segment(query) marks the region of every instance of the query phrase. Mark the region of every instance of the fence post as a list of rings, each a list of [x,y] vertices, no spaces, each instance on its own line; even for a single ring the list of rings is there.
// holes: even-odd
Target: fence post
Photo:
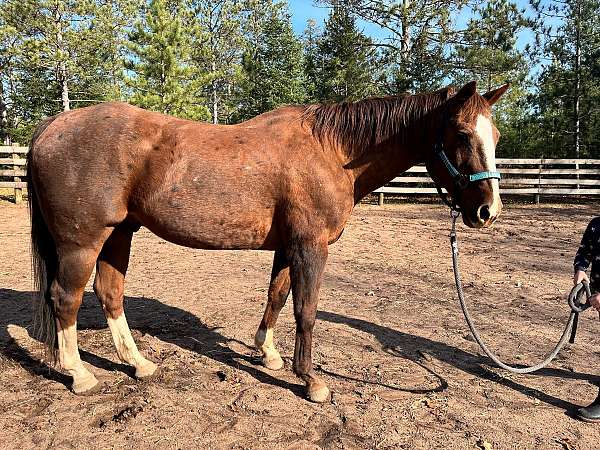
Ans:
[[[538,183],[537,188],[538,192],[535,196],[535,204],[538,205],[540,204],[540,195],[542,179],[542,171],[544,162],[543,158],[542,158],[538,167]]]
[[[19,184],[15,184],[14,191],[15,200],[15,204],[21,204],[23,199],[22,193],[22,189]],[[12,157],[13,160],[19,159],[19,154],[14,151],[13,150]],[[20,170],[18,164],[17,166],[15,162],[13,165],[13,169],[16,175],[18,170]],[[14,175],[14,183],[21,183],[21,178]],[[11,145],[14,147],[18,147],[18,143],[12,143]]]
[[[378,201],[379,206],[384,206],[384,193],[382,192],[381,191],[378,195],[379,198]]]

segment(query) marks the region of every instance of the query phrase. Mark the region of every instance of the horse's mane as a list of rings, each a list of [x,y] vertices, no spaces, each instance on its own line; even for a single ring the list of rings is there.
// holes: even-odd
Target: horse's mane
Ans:
[[[406,142],[409,126],[418,122],[423,133],[432,133],[439,128],[439,122],[446,110],[441,106],[456,93],[454,88],[448,87],[431,93],[423,94],[403,94],[396,96],[370,98],[354,102],[309,105],[305,107],[302,118],[310,125],[313,136],[322,143],[341,144],[350,155],[358,156],[368,149],[393,137],[401,142]],[[479,95],[476,95],[461,108],[461,118],[471,119],[486,109],[487,102]]]

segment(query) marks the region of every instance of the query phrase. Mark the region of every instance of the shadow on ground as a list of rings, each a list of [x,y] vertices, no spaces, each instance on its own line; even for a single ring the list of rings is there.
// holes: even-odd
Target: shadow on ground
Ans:
[[[260,382],[288,389],[302,397],[305,388],[299,384],[293,384],[270,375],[257,367],[257,359],[253,356],[233,351],[228,345],[233,342],[249,348],[245,343],[226,337],[216,329],[207,327],[198,317],[182,309],[167,305],[153,299],[136,297],[126,297],[126,312],[131,328],[204,356],[234,369],[244,371]],[[419,365],[438,379],[440,386],[430,389],[406,389],[375,383],[391,389],[415,393],[439,392],[447,387],[446,381],[427,366],[421,355],[425,353],[439,361],[452,366],[464,372],[496,383],[548,404],[565,410],[569,415],[576,405],[499,375],[488,369],[486,359],[441,342],[409,334],[363,320],[331,312],[322,311],[317,314],[319,320],[347,326],[373,335],[380,343],[388,355],[407,359]],[[69,386],[71,379],[35,358],[12,338],[8,331],[10,324],[30,329],[31,292],[0,289],[0,300],[3,313],[0,317],[0,351],[3,356],[17,363],[29,372]],[[93,293],[86,293],[78,321],[78,329],[101,329],[106,327],[106,321]],[[600,385],[600,378],[594,375],[552,368],[542,370],[533,375],[582,380],[587,381],[595,385]],[[82,351],[82,359],[95,366],[110,371],[121,371],[133,376],[133,370],[128,366]],[[351,382],[360,381],[328,371],[322,370],[327,375]]]

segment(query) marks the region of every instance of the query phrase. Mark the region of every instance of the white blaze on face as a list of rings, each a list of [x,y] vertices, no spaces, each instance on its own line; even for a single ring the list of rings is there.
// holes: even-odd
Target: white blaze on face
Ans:
[[[488,118],[483,115],[479,115],[477,119],[475,131],[482,143],[485,154],[486,167],[485,171],[497,171],[495,156],[495,144],[492,124],[489,118]],[[497,217],[500,211],[501,203],[499,192],[499,181],[496,179],[491,179],[493,197],[493,201],[490,207],[490,213],[492,217]]]

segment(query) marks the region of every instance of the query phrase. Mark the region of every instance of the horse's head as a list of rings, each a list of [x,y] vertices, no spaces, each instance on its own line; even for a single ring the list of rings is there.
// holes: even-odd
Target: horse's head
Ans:
[[[430,174],[436,183],[446,189],[452,197],[452,204],[462,211],[464,224],[476,228],[490,226],[499,215],[502,209],[502,204],[499,193],[499,175],[496,168],[495,157],[495,148],[499,138],[499,133],[492,120],[491,108],[508,88],[508,84],[482,95],[477,94],[476,82],[469,82],[454,95],[449,97],[442,109],[444,113],[439,122],[437,136],[435,136],[433,155],[427,163]]]

